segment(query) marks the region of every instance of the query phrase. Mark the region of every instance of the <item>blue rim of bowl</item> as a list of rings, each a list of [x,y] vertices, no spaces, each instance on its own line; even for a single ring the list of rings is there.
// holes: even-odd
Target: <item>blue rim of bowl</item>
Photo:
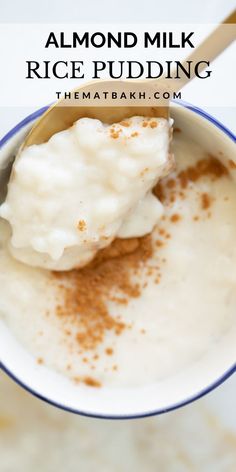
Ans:
[[[166,408],[159,409],[136,414],[120,415],[95,414],[95,413],[74,409],[47,398],[31,388],[14,375],[1,361],[0,363],[0,369],[4,371],[9,377],[28,392],[39,399],[53,406],[65,411],[87,417],[92,417],[92,418],[113,420],[134,419],[149,417],[166,413],[187,405],[199,399],[209,393],[220,385],[229,378],[232,374],[236,372],[236,362],[220,377],[214,382],[209,385],[192,396],[184,400],[174,404]],[[174,100],[175,103],[201,116],[214,125],[235,142],[236,140],[236,136],[220,122],[211,115],[199,108],[182,100]],[[29,115],[8,132],[0,141],[0,148],[5,144],[19,131],[25,126],[39,117],[48,109],[50,105],[41,108]]]

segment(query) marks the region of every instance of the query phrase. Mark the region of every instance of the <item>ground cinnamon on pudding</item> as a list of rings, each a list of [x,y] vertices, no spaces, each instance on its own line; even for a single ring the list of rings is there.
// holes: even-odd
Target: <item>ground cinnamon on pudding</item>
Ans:
[[[85,377],[84,379],[83,377],[83,381],[87,386],[96,387],[100,387],[101,385],[101,383],[97,380],[91,377]]]
[[[157,122],[155,121],[151,121],[150,126],[152,129],[157,127]]]
[[[235,162],[231,159],[229,159],[228,164],[229,162],[229,167],[232,169],[236,169],[236,162]]]
[[[211,205],[211,201],[212,202],[210,195],[206,193],[202,193],[201,196],[201,208],[204,210],[208,209]]]
[[[198,161],[195,166],[191,166],[184,170],[179,173],[178,175],[182,188],[186,188],[189,181],[195,182],[202,177],[206,176],[210,177],[213,181],[223,176],[228,176],[228,171],[226,168],[218,159],[211,155],[208,155],[208,157],[204,159]]]
[[[129,127],[130,126],[130,122],[128,121],[122,121],[121,120],[120,125],[124,127]]]
[[[106,334],[110,332],[118,336],[126,329],[130,329],[131,325],[119,315],[119,306],[128,304],[130,299],[139,297],[147,285],[147,277],[151,277],[156,284],[162,283],[163,278],[160,265],[167,261],[162,252],[173,236],[169,233],[170,224],[180,224],[183,217],[173,206],[174,202],[178,199],[184,200],[188,196],[187,191],[191,188],[191,184],[201,178],[206,177],[213,181],[225,176],[230,176],[228,171],[214,156],[208,156],[195,164],[178,173],[174,172],[158,183],[153,192],[166,206],[167,212],[161,219],[155,233],[141,238],[117,239],[105,249],[98,252],[93,261],[84,268],[65,272],[54,272],[53,277],[59,290],[59,301],[56,311],[67,331],[71,323],[71,338],[79,350],[79,354],[89,368],[95,369],[94,363],[98,358],[96,347],[100,348],[99,344],[106,341]],[[196,192],[196,198],[200,199],[199,214],[190,216],[194,221],[198,221],[203,215],[210,217],[210,213],[200,211],[208,210],[214,199],[209,193]],[[97,387],[101,385],[97,379],[82,376],[77,378],[77,382],[82,382],[87,385]],[[113,353],[113,347],[104,345],[104,352],[109,360]],[[160,251],[160,256],[157,264],[150,259],[154,251]],[[113,370],[118,369],[115,364]],[[80,224],[81,230],[84,225]]]
[[[89,376],[83,377],[79,377],[77,376],[73,378],[73,379],[75,383],[81,383],[81,382],[90,387],[101,387],[101,382],[94,378]]]
[[[158,182],[156,186],[155,186],[153,190],[153,194],[163,203],[165,200],[166,199],[165,186],[163,182]]]
[[[109,135],[114,139],[117,139],[119,136],[119,132],[113,132]]]
[[[174,127],[173,132],[176,133],[180,133],[181,131],[181,129],[177,127]]]
[[[150,258],[153,250],[151,236],[149,235],[141,238],[121,239],[116,239],[108,248],[101,250],[92,262],[84,268],[67,272],[53,272],[53,275],[57,281],[60,280],[60,297],[62,302],[58,304],[56,311],[58,316],[68,318],[79,327],[76,337],[82,349],[89,350],[96,348],[97,345],[102,342],[107,331],[111,330],[117,335],[121,334],[126,327],[125,323],[116,317],[110,316],[106,302],[115,300],[118,305],[120,295],[120,304],[128,303],[129,298],[134,298],[140,296],[142,286],[134,280],[134,275],[148,258]]]
[[[44,363],[44,362],[43,358],[39,357],[38,359],[37,357],[37,364],[39,364],[40,365]]]
[[[86,222],[83,220],[79,220],[77,226],[78,230],[81,231],[85,231],[86,229]]]
[[[174,214],[170,217],[170,221],[174,223],[178,222],[181,218],[181,217],[180,215],[175,213],[176,214]]]
[[[113,349],[111,348],[107,348],[105,351],[107,355],[112,355],[113,353]]]
[[[153,192],[161,202],[166,204],[169,200],[172,204],[178,196],[181,196],[181,198],[185,198],[184,192],[188,186],[190,182],[196,182],[203,177],[207,177],[214,181],[220,178],[229,176],[228,170],[218,159],[211,155],[208,155],[207,157],[200,160],[193,166],[190,166],[176,175],[174,180],[173,176],[167,177],[158,183],[153,190]],[[176,185],[177,185],[181,188],[181,192],[177,193]]]

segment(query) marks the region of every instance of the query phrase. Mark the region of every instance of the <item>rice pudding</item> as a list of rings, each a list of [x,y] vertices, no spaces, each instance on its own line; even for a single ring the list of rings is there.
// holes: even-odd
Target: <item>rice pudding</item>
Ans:
[[[133,117],[120,123],[107,125],[96,119],[86,118],[80,119],[70,128],[54,135],[45,144],[29,146],[18,153],[8,187],[7,199],[0,208],[0,215],[10,223],[12,232],[9,245],[12,256],[28,265],[57,270],[67,270],[85,265],[96,255],[97,251],[109,245],[116,236],[123,237],[140,236],[150,232],[162,214],[162,204],[152,196],[151,190],[158,180],[170,170],[172,163],[169,148],[171,122],[161,118],[148,119],[141,117]]]
[[[37,362],[48,366],[69,377],[79,385],[119,387],[142,385],[173,375],[200,359],[232,326],[236,305],[235,282],[236,252],[233,244],[236,234],[234,203],[236,198],[235,163],[207,155],[200,145],[187,139],[177,130],[175,134],[174,145],[176,168],[155,186],[153,194],[163,206],[163,212],[150,235],[125,239],[118,238],[108,247],[98,252],[94,259],[83,268],[63,272],[34,268],[15,260],[7,249],[12,229],[7,221],[1,220],[1,244],[0,261],[2,269],[0,280],[3,295],[1,299],[1,312],[10,328],[22,344],[34,355]],[[17,295],[17,307],[14,300]]]

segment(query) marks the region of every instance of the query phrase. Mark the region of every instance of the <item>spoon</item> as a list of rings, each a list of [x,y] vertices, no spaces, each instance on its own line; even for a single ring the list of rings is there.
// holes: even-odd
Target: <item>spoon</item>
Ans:
[[[169,118],[169,101],[163,99],[161,106],[77,106],[68,104],[73,102],[73,100],[63,99],[58,101],[49,108],[36,123],[33,127],[23,143],[22,147],[38,144],[45,142],[54,134],[70,127],[78,119],[84,117],[96,118],[106,123],[111,124],[136,115],[144,116]],[[143,88],[151,93],[157,90],[179,90],[193,79],[194,74],[190,79],[183,75],[178,79],[166,80],[168,79],[158,79],[142,81],[124,81],[102,80],[90,82],[82,85],[73,92],[86,92],[90,91],[91,95],[96,92],[109,91],[117,90],[121,92],[128,92],[132,82],[132,90],[139,90]],[[236,21],[236,10],[234,10],[186,59],[183,63],[184,67],[188,61],[192,61],[196,63],[205,57],[210,61],[214,60],[236,37],[235,25]],[[207,66],[203,63],[200,72]],[[224,28],[225,24],[231,25],[231,27]]]

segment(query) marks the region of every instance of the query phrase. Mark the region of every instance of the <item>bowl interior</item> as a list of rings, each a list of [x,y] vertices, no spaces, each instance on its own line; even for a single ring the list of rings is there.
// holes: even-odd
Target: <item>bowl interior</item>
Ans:
[[[176,375],[150,385],[133,389],[109,389],[104,387],[100,389],[92,389],[88,387],[75,385],[63,376],[42,365],[37,365],[34,358],[18,343],[9,330],[3,320],[0,320],[0,358],[3,368],[15,379],[34,394],[60,407],[83,414],[102,417],[134,417],[163,412],[181,405],[205,393],[216,385],[233,372],[235,365],[235,351],[236,327],[222,337],[207,354],[192,365]],[[172,106],[171,115],[174,119],[176,127],[181,129],[183,138],[203,143],[205,151],[215,155],[220,155],[222,159],[229,159],[235,151],[233,142],[227,134],[209,120],[182,106]],[[36,118],[34,117],[31,122],[19,126],[0,150],[0,169],[6,169],[1,175],[1,188],[4,195],[4,182],[9,174],[8,165],[11,158],[31,127]]]

